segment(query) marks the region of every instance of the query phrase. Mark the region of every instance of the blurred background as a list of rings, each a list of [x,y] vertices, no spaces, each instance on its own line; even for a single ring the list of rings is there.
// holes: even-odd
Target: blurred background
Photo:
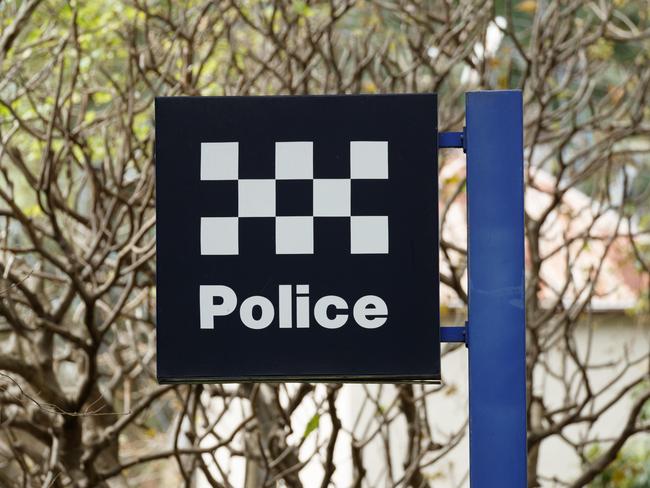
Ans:
[[[528,486],[650,488],[650,326],[649,313],[650,233],[650,3],[645,0],[465,0],[121,1],[3,0],[0,4],[0,481],[2,487],[176,487],[468,487],[467,352],[463,345],[442,345],[443,385],[373,385],[307,384],[158,386],[155,377],[155,214],[153,102],[154,96],[438,92],[440,130],[462,130],[465,91],[514,88],[523,90],[525,117],[527,322]],[[466,317],[466,239],[465,160],[461,150],[444,149],[439,160],[441,304],[442,324],[461,325]]]

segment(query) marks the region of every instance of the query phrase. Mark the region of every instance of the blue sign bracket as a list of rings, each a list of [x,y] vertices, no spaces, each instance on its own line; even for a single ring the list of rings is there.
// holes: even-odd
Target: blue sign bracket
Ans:
[[[440,132],[438,135],[438,148],[461,148],[465,149],[464,142],[464,131],[462,132]]]
[[[448,343],[466,343],[467,335],[467,325],[463,326],[440,326],[440,334],[441,342]]]
[[[523,113],[521,91],[487,91],[466,93],[466,127],[463,132],[439,133],[438,148],[463,148],[467,156],[468,264],[468,320],[465,326],[440,327],[442,342],[466,342],[469,355],[470,484],[472,488],[522,488],[527,486],[525,339],[524,199],[523,164]]]

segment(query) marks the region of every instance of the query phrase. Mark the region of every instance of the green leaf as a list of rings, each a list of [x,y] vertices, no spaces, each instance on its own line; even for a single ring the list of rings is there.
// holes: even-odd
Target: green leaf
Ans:
[[[306,426],[303,436],[303,438],[307,438],[309,434],[318,428],[320,419],[320,416],[317,412],[309,421]]]

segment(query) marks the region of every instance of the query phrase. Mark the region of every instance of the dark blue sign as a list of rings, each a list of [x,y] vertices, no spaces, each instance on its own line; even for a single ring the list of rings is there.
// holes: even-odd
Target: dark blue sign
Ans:
[[[439,320],[436,96],[420,95],[175,98],[156,99],[157,245],[157,316],[158,378],[160,382],[299,381],[435,381],[440,379]]]

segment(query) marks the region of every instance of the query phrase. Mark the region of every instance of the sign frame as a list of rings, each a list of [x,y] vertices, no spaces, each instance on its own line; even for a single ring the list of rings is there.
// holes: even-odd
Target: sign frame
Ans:
[[[221,97],[164,97],[156,99],[157,253],[158,379],[160,383],[215,382],[413,382],[438,383],[440,379],[437,164],[437,97],[432,94]],[[343,327],[325,327],[317,313],[319,303],[326,297],[343,298],[347,302],[324,309],[331,315],[350,317]],[[300,203],[305,210],[305,196],[284,201],[285,188],[311,186],[308,213],[281,205]],[[285,237],[283,225],[311,219],[311,240],[304,241],[303,226],[294,241]],[[361,306],[366,316],[387,317],[385,326],[362,323],[356,310],[363,299],[375,302]],[[319,189],[333,184],[348,190],[327,198],[324,212]],[[310,320],[299,320],[304,297],[308,302]],[[370,224],[386,222],[383,233]],[[284,161],[288,153],[299,156],[299,160]],[[283,303],[291,318],[282,318]],[[340,211],[342,200],[348,199],[348,207]],[[308,172],[302,165],[306,158],[311,166]],[[309,157],[302,153],[309,143]],[[220,345],[213,353],[208,347]]]

